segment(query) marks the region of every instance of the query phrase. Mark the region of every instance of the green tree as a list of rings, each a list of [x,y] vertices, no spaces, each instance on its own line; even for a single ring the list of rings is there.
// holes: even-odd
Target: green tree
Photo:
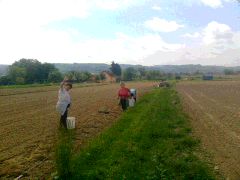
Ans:
[[[225,75],[233,75],[234,74],[234,70],[230,69],[225,69],[224,72]]]
[[[17,61],[11,65],[13,66],[11,67],[17,67],[25,69],[26,74],[25,78],[25,82],[28,84],[34,83],[36,82],[40,82],[41,76],[41,64],[38,60],[34,59],[22,59],[18,61]]]
[[[140,74],[141,79],[143,79],[146,75],[146,69],[144,67],[140,67],[139,66],[138,71]]]
[[[88,81],[92,76],[91,73],[87,72],[83,72],[71,71],[72,72],[68,72],[66,75],[70,80],[75,82],[79,82],[79,83]]]
[[[113,74],[120,77],[122,73],[122,71],[120,65],[117,63],[115,63],[114,60],[111,64],[111,65],[110,69]]]
[[[25,81],[26,77],[26,72],[25,68],[21,67],[14,66],[10,66],[8,74],[8,76],[11,80],[13,82],[18,84],[19,82],[20,84],[25,83],[26,79]],[[18,81],[17,83],[17,79],[18,79]],[[19,78],[21,79],[19,79],[17,78]]]
[[[63,78],[62,74],[57,70],[50,72],[48,76],[48,82],[53,82],[54,83],[61,82]]]
[[[123,79],[127,81],[132,81],[136,76],[137,71],[133,68],[131,67],[130,67],[126,69],[125,70],[123,74]]]
[[[53,72],[56,73],[56,71],[58,71],[53,64],[45,63],[43,64],[42,64],[40,68],[40,73],[41,71],[39,78],[40,76],[40,81],[43,82],[47,82],[49,77],[49,74]]]
[[[162,73],[161,75],[160,71],[154,70],[150,70],[152,71],[147,71],[146,76],[147,79],[150,80],[158,80],[162,78]]]
[[[9,68],[8,76],[10,77],[13,82],[22,84],[23,82],[28,84],[35,83],[43,83],[48,81],[49,74],[54,71],[58,71],[57,70],[54,65],[47,63],[41,64],[38,60],[32,59],[21,59],[21,60],[14,62]],[[18,81],[17,79],[18,77]]]
[[[14,84],[9,76],[4,76],[0,77],[0,85],[9,85]]]

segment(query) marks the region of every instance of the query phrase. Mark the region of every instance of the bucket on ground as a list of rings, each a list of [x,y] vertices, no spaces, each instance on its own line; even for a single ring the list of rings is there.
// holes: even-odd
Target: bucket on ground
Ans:
[[[74,129],[75,127],[75,122],[76,118],[74,117],[68,117],[67,120],[67,128],[70,129]]]

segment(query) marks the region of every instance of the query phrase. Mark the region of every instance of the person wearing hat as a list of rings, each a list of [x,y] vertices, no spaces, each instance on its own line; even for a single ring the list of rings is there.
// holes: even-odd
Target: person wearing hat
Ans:
[[[63,81],[61,82],[59,91],[58,96],[58,101],[56,107],[57,110],[60,114],[61,115],[60,120],[60,126],[66,129],[67,129],[67,124],[68,108],[70,107],[71,103],[71,98],[69,92],[72,88],[72,83],[68,81],[69,80],[65,77]]]

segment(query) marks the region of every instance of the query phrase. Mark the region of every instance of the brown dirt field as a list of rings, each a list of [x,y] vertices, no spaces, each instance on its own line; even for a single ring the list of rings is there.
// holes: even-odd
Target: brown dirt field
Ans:
[[[195,135],[201,138],[204,149],[212,155],[215,166],[215,170],[220,172],[228,180],[240,180],[240,81],[212,81],[210,82],[182,82],[177,84],[177,89],[183,100],[184,109],[190,116]]]
[[[55,109],[57,99],[58,87],[43,87],[39,88],[4,89],[0,91],[0,112],[1,116],[0,125],[0,178],[13,179],[23,174],[23,179],[32,179],[37,177],[41,179],[49,177],[50,173],[54,171],[54,144],[56,144],[59,121],[59,116]],[[117,96],[118,84],[110,84],[109,85],[82,87],[76,87],[71,91],[72,101],[72,106],[70,112],[70,116],[74,116],[77,120],[76,129],[76,139],[77,148],[83,147],[89,140],[114,123],[120,115],[121,110],[118,104]],[[137,88],[139,97],[153,88],[153,82],[136,82],[134,83],[127,83],[127,86]],[[110,114],[101,114],[97,111],[102,107],[108,107]]]

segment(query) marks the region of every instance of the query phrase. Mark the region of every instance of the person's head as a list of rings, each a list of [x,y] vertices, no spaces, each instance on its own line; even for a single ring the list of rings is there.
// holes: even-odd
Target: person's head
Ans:
[[[125,87],[125,83],[123,82],[121,82],[120,85],[121,88],[124,88]]]
[[[64,85],[65,90],[68,91],[72,89],[72,83],[68,82],[65,82]]]

